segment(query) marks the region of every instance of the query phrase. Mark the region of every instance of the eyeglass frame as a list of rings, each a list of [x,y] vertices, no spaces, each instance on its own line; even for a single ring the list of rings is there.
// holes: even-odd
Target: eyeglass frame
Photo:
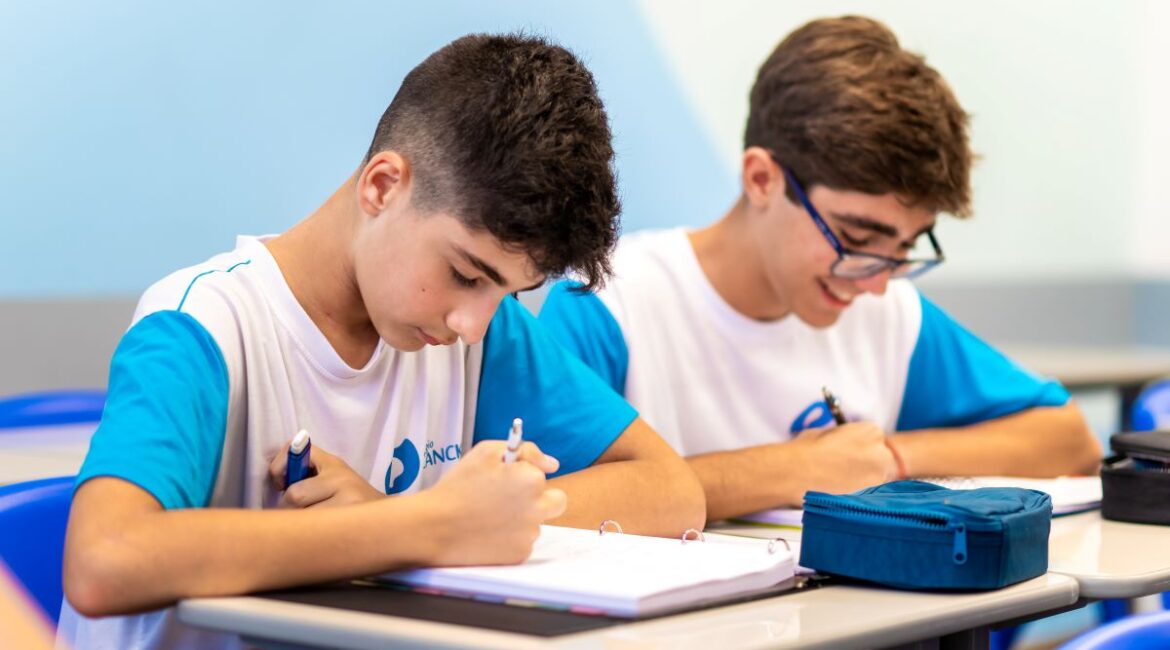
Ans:
[[[891,277],[902,278],[914,278],[920,276],[945,261],[945,257],[932,228],[925,231],[936,256],[932,259],[900,259],[876,254],[857,251],[845,247],[809,200],[802,186],[792,173],[776,157],[774,153],[769,153],[793,188],[801,204],[839,256],[830,268],[830,273],[835,277],[856,280],[868,279],[887,271],[891,272]],[[845,260],[846,255],[871,259],[883,262],[885,266],[863,276],[838,275],[836,268]],[[898,268],[910,264],[924,264],[919,268],[898,276]]]

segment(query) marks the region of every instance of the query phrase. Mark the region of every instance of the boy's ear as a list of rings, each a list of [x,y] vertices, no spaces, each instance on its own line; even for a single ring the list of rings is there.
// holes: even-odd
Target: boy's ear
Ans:
[[[408,199],[412,175],[412,170],[408,160],[395,151],[383,151],[373,155],[363,168],[357,179],[356,190],[358,205],[362,212],[374,216],[384,211],[393,201]]]
[[[744,195],[750,205],[760,208],[765,207],[772,199],[773,194],[778,188],[782,193],[785,189],[783,174],[768,152],[764,148],[752,146],[745,149],[742,158],[742,181]]]

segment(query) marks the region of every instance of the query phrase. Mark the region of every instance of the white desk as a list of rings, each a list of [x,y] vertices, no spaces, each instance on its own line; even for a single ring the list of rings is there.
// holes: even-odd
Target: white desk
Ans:
[[[1078,581],[1080,597],[1092,600],[1115,598],[1128,599],[1170,591],[1170,526],[1135,524],[1103,520],[1098,510],[1054,518],[1049,539],[1049,571],[1069,576]],[[799,531],[753,526],[721,524],[711,528],[714,532],[760,538],[786,537],[799,540]]]
[[[1132,598],[1170,591],[1170,526],[1134,524],[1103,520],[1097,511],[1053,519],[1051,532],[1049,570],[1072,577],[1078,581],[1081,596],[1089,599]]]
[[[0,485],[56,476],[76,475],[88,449],[89,441],[98,423],[83,423],[81,424],[21,429],[0,429]]]
[[[829,586],[751,602],[556,637],[546,638],[252,597],[184,600],[178,607],[178,619],[190,625],[241,634],[250,642],[273,647],[331,647],[351,649],[383,648],[389,645],[434,648],[468,647],[483,648],[535,648],[560,650],[662,648],[874,648],[957,634],[986,634],[986,627],[1011,619],[1073,606],[1078,596],[1076,581],[1063,575],[1050,574],[1000,590],[960,594],[920,593],[849,586]]]

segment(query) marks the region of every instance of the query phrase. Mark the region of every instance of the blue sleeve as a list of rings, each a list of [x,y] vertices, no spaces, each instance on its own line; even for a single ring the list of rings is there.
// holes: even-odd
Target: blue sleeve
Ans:
[[[525,439],[534,442],[545,452],[557,458],[561,464],[557,476],[589,467],[637,418],[636,411],[582,363],[554,341],[530,313],[510,296],[502,302],[489,327],[484,343],[484,353],[475,418],[474,441],[505,438],[514,417],[523,417]]]
[[[926,298],[921,296],[922,323],[909,366],[906,387],[896,428],[900,431],[928,428],[964,426],[1008,415],[1035,407],[1064,405],[1069,399],[1069,393],[1057,381],[1042,378],[1024,369],[962,327]]]
[[[152,313],[135,324],[122,338],[112,359],[106,406],[75,485],[103,475],[124,479],[151,493],[166,509],[207,506],[218,474],[226,428],[228,401],[228,376],[222,353],[211,335],[192,316],[175,310]]]
[[[552,337],[586,364],[616,392],[624,394],[629,360],[628,349],[620,327],[609,310],[595,294],[572,291],[581,284],[570,281],[560,281],[552,287],[542,306],[539,319]]]

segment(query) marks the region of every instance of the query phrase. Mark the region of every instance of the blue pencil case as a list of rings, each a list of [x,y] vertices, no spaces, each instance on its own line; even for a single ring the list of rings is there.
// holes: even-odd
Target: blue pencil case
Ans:
[[[969,590],[998,588],[1045,574],[1048,563],[1048,541],[1051,519],[1051,497],[1040,491],[1018,488],[989,488],[954,490],[919,481],[896,481],[842,496],[812,491],[805,494],[800,564],[823,573],[834,574],[900,588]]]

